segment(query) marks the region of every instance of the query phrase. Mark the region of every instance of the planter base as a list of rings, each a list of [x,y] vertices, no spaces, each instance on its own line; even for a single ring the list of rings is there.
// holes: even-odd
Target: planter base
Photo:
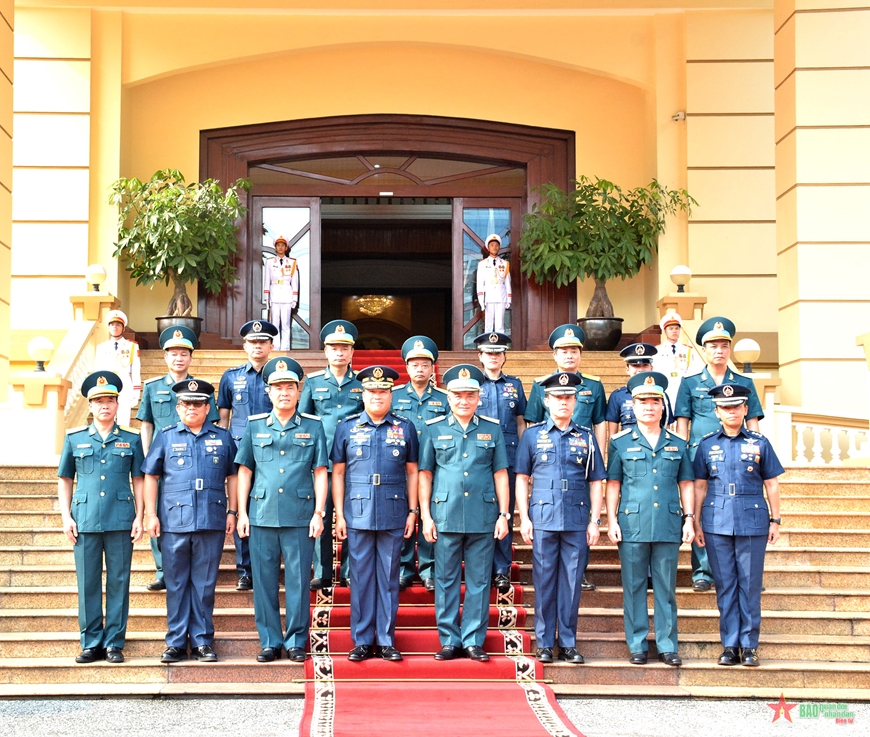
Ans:
[[[163,316],[155,318],[157,322],[157,330],[158,338],[164,329],[177,325],[186,327],[192,330],[199,340],[203,318],[190,316]]]
[[[586,334],[586,342],[583,350],[602,351],[611,351],[616,348],[621,338],[623,318],[580,318],[576,321]]]

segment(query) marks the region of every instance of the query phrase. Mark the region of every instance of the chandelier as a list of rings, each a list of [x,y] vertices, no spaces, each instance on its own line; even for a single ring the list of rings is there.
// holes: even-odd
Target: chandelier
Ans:
[[[354,299],[354,301],[360,311],[369,316],[375,316],[380,314],[393,305],[393,299],[387,296],[371,295],[363,295]]]

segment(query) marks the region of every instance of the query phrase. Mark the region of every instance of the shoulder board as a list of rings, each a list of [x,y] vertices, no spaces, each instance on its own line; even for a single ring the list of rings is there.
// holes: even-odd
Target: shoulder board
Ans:
[[[495,424],[499,424],[499,420],[495,419],[494,418],[482,415],[477,416],[481,419],[486,420]]]
[[[439,422],[444,421],[447,419],[447,415],[443,415],[438,417],[427,420],[425,422],[426,425],[431,425]]]
[[[403,384],[397,385],[392,386],[392,391],[394,392],[403,389],[407,386],[407,383]]]
[[[610,435],[610,439],[613,440],[620,437],[630,433],[632,429],[633,428],[627,428],[615,434],[611,436]]]
[[[712,436],[718,434],[720,430],[717,429],[708,433],[703,436],[702,435],[702,440]]]
[[[324,370],[319,370],[321,371],[312,372],[307,374],[306,378],[313,378],[321,376],[325,374],[327,372]]]
[[[127,426],[119,426],[121,430],[137,435],[139,435],[141,430]]]
[[[580,373],[583,378],[592,380],[600,382],[601,380],[599,376],[584,373]]]
[[[315,420],[319,422],[322,422],[322,418],[319,416],[313,414],[305,413],[300,413],[300,416],[304,417],[308,419]]]
[[[592,429],[586,426],[584,426],[578,425],[578,428],[587,432],[593,435],[594,435],[594,433]],[[614,437],[616,436],[611,436]]]
[[[529,423],[526,425],[526,429],[543,425],[544,423],[542,420],[541,422]]]
[[[553,374],[548,374],[535,378],[534,380],[535,382],[540,383],[542,382],[550,376]]]
[[[158,381],[165,379],[165,376],[158,376],[145,380],[142,385],[145,385]]]
[[[228,370],[233,371],[243,369],[247,367],[247,363],[243,363]]]
[[[689,378],[693,378],[700,375],[704,370],[707,367],[701,367],[696,371],[690,374],[686,374],[683,378],[685,379]]]
[[[161,432],[167,432],[175,428],[178,423],[176,423],[167,426],[161,429]]]
[[[86,425],[66,430],[67,435],[71,434],[85,430],[87,430],[88,426]]]
[[[747,430],[747,433],[753,436],[761,438],[765,437],[762,433],[755,431],[751,430]]]
[[[361,413],[354,413],[343,418],[344,422],[357,419],[361,416]]]
[[[269,416],[270,413],[266,412],[268,413],[263,413],[255,415],[248,416],[247,420],[249,421],[254,420],[258,420],[263,419]]]
[[[438,392],[445,395],[448,393],[445,389],[438,387],[432,387],[433,391]]]

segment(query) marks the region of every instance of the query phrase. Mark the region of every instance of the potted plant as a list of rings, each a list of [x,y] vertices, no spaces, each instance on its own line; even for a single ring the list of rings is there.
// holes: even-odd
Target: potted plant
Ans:
[[[665,230],[667,216],[682,211],[690,212],[692,204],[698,205],[685,189],[669,190],[654,179],[649,185],[624,192],[620,186],[607,180],[583,176],[574,182],[575,188],[568,193],[550,182],[534,189],[541,199],[524,218],[519,244],[521,272],[541,284],[548,280],[558,287],[589,278],[595,281],[595,289],[584,318],[578,320],[587,334],[587,348],[594,350],[613,350],[620,340],[622,319],[614,317],[613,307],[606,290],[606,282],[617,277],[624,279],[637,275],[643,265],[651,262],[658,249],[658,238]]]
[[[191,318],[193,305],[187,294],[186,284],[199,282],[212,294],[218,294],[224,286],[236,280],[235,254],[237,222],[248,209],[242,204],[239,192],[250,190],[250,181],[240,178],[224,192],[215,178],[188,184],[178,170],[164,169],[156,172],[146,183],[135,178],[120,178],[111,185],[110,203],[118,208],[118,238],[113,256],[122,258],[138,285],[150,286],[159,281],[175,286],[165,317],[158,317],[158,333],[168,325],[185,321],[199,335],[201,318]]]

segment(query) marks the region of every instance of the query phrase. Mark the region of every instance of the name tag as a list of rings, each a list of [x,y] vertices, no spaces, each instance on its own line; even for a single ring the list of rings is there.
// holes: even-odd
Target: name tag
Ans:
[[[294,438],[301,439],[310,439],[311,436],[310,433],[296,433]]]
[[[184,450],[188,447],[186,443],[173,443],[172,445],[172,449],[175,450]]]
[[[128,442],[116,442],[114,447],[119,448],[126,449],[130,448],[130,443]]]
[[[429,401],[427,406],[434,407],[439,407],[443,406],[443,403],[439,401]]]
[[[482,433],[478,433],[477,436],[477,440],[489,441],[493,439],[492,438],[491,434]]]
[[[639,447],[635,447],[633,448],[628,448],[627,447],[626,452],[641,452],[643,448]]]
[[[315,391],[318,392],[329,392],[329,388],[316,388]]]
[[[663,450],[670,452],[678,452],[679,448],[676,446],[666,446]]]
[[[254,436],[257,438],[269,438],[272,436],[268,433],[258,433]]]
[[[442,435],[437,437],[437,440],[448,440],[452,439],[452,435]],[[87,445],[83,447],[89,447]]]
[[[205,442],[205,446],[207,447],[222,446],[222,440],[220,439],[216,439],[212,440],[210,439],[206,439]]]
[[[582,390],[584,391],[579,391],[578,394],[582,396],[591,396],[593,391],[589,390]]]
[[[77,448],[88,448],[92,446],[88,443],[79,443],[81,444],[77,444]]]
[[[165,394],[166,395],[170,394],[170,391],[168,390],[159,390],[155,393],[159,395]]]

